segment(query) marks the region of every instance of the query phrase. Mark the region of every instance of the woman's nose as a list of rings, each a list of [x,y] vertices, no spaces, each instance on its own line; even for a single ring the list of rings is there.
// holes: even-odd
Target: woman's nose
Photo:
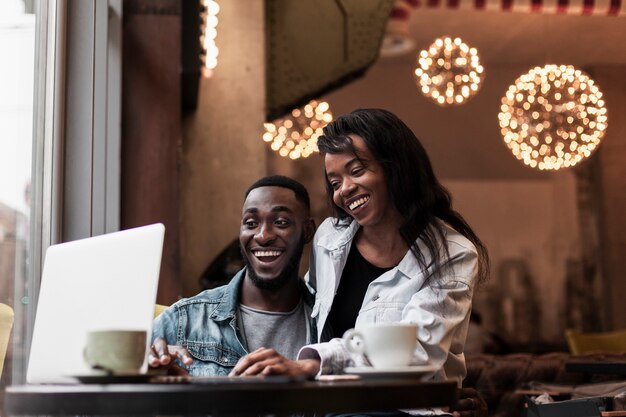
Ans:
[[[356,185],[351,181],[347,180],[344,180],[342,184],[340,191],[340,195],[345,198],[345,197],[349,197],[354,191],[356,189]]]

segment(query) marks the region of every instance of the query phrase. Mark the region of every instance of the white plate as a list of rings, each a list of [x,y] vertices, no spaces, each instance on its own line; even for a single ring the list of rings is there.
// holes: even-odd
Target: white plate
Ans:
[[[381,368],[365,367],[348,367],[344,369],[344,373],[347,374],[359,375],[363,378],[385,378],[389,377],[394,378],[414,378],[436,372],[438,368],[432,365],[412,365],[414,366]]]

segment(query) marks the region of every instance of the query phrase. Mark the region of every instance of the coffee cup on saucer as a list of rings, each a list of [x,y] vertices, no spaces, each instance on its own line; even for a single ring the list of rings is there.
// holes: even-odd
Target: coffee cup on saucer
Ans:
[[[142,330],[97,330],[87,332],[86,345],[83,352],[84,360],[96,373],[101,372],[112,375],[134,375],[140,372],[145,360],[146,354],[146,344],[147,332]]]
[[[345,347],[351,352],[365,355],[374,368],[396,368],[405,367],[411,365],[417,342],[417,325],[408,323],[381,323],[347,330],[343,336],[343,342]]]

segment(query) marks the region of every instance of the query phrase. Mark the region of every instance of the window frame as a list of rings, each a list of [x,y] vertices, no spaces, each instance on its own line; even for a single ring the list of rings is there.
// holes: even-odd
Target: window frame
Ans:
[[[93,0],[89,1],[51,0],[46,2],[35,2],[35,61],[33,119],[33,145],[31,183],[31,203],[28,270],[26,280],[28,304],[24,306],[16,302],[16,320],[26,320],[25,335],[14,338],[13,349],[23,351],[27,359],[33,330],[40,284],[46,250],[50,245],[120,230],[121,108],[122,58],[122,0]],[[25,383],[27,360],[18,360],[19,354],[13,364],[12,383]]]

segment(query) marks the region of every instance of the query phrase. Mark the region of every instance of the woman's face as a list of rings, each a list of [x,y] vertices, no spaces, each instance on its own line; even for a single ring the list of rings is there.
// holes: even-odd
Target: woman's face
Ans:
[[[325,169],[327,178],[333,189],[333,199],[334,203],[355,219],[362,227],[379,226],[389,223],[393,227],[397,229],[400,216],[389,197],[383,169],[369,150],[360,136],[356,135],[349,135],[358,157],[353,153],[325,154]]]

